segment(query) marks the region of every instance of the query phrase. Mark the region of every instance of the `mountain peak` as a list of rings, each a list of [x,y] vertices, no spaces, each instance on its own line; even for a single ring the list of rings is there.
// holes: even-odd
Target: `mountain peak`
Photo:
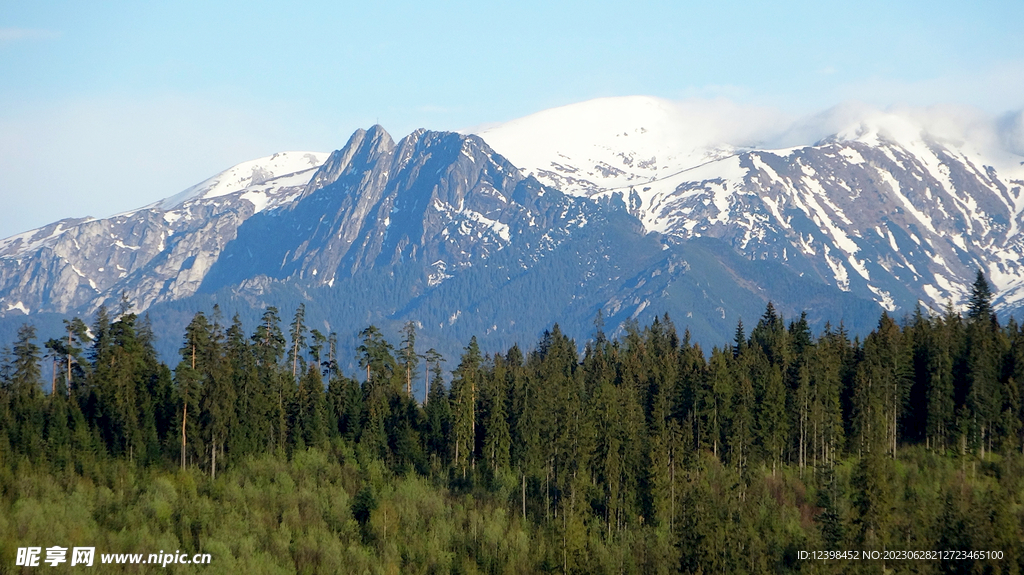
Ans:
[[[280,178],[305,174],[307,178],[328,159],[328,153],[303,151],[278,152],[270,156],[242,162],[175,195],[158,202],[152,206],[165,210],[175,209],[190,200],[217,197],[240,191],[253,186],[259,186]]]

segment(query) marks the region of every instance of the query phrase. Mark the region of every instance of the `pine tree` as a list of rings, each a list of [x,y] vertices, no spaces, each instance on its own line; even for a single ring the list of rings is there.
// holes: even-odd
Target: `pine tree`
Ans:
[[[467,468],[473,465],[476,440],[476,417],[477,395],[482,377],[481,370],[482,359],[475,335],[464,351],[459,365],[453,374],[450,392],[450,402],[452,410],[453,456],[453,463],[462,470],[463,476],[465,476]]]
[[[980,321],[989,322],[993,316],[993,312],[991,302],[993,295],[990,287],[981,269],[977,269],[976,278],[973,284],[971,294],[968,305],[968,318],[972,321]]]
[[[130,313],[124,313],[110,326],[111,349],[110,364],[102,366],[108,386],[103,400],[108,408],[104,411],[110,415],[110,425],[106,430],[108,434],[108,446],[113,454],[126,453],[130,459],[144,450],[144,444],[142,424],[143,420],[143,408],[147,401],[147,391],[143,386],[144,357],[145,351],[137,336],[135,324],[137,317]],[[123,303],[122,310],[128,307]]]
[[[755,392],[759,397],[758,423],[760,443],[772,465],[773,476],[782,461],[789,434],[790,423],[786,407],[786,388],[779,366],[771,365],[761,353],[753,359],[757,375],[753,378],[760,383],[761,388]]]
[[[764,313],[755,327],[751,332],[750,345],[759,348],[764,354],[771,365],[784,366],[788,363],[787,358],[788,345],[787,334],[783,318],[777,313],[772,302],[768,302]]]
[[[428,364],[433,375],[429,387],[429,397],[425,408],[426,426],[425,441],[427,451],[437,465],[448,465],[450,453],[451,409],[447,393],[445,392],[440,364],[443,359],[439,354],[431,348],[426,354]]]
[[[967,440],[968,446],[979,451],[982,456],[997,442],[995,434],[1003,402],[1000,378],[1002,357],[999,334],[992,330],[990,321],[976,317],[968,323],[966,334],[967,395],[965,399]]]
[[[307,447],[321,447],[326,439],[323,422],[324,400],[322,375],[319,368],[311,362],[302,378],[300,389],[300,394],[297,400],[300,408],[298,416],[294,424],[293,432],[296,437],[295,444]]]
[[[270,306],[265,311],[251,338],[253,342],[257,373],[257,389],[253,396],[259,400],[258,406],[264,413],[261,419],[266,422],[260,430],[267,434],[261,441],[270,448],[284,448],[287,436],[287,406],[290,399],[289,393],[293,386],[293,381],[287,381],[287,372],[282,373],[280,363],[285,353],[286,341],[282,332],[277,307]]]
[[[926,360],[927,364],[927,386],[926,443],[934,449],[944,451],[949,447],[955,425],[954,378],[954,345],[953,340],[956,336],[956,327],[953,322],[959,322],[959,317],[955,317],[950,306],[944,317],[933,319],[927,342]]]
[[[55,380],[60,379],[64,392],[69,396],[77,392],[77,386],[84,380],[86,361],[84,355],[84,346],[90,339],[87,334],[88,328],[81,319],[76,317],[70,320],[63,320],[66,335],[60,338],[50,339],[45,346],[52,351],[55,357],[54,376]]]
[[[45,421],[43,417],[43,395],[41,389],[41,371],[39,365],[41,350],[35,342],[36,336],[36,328],[29,324],[24,324],[18,329],[16,341],[14,345],[8,386],[10,399],[11,423],[11,443],[13,447],[33,460],[38,460],[44,455],[43,442]]]
[[[840,331],[835,331],[827,324],[824,333],[815,346],[808,361],[808,368],[812,381],[811,387],[812,391],[810,426],[812,433],[812,464],[816,466],[820,463],[829,466],[833,465],[840,454],[840,450],[844,442],[844,433],[842,405],[843,371],[850,348],[849,342]]]
[[[391,417],[391,399],[396,391],[395,375],[396,371],[396,363],[391,353],[393,346],[385,340],[379,329],[374,326],[370,326],[359,333],[363,342],[358,348],[360,366],[366,369],[367,379],[364,385],[363,395],[366,407],[366,417],[360,440],[368,445],[370,452],[386,459],[388,444],[388,431],[385,424]]]
[[[737,326],[735,331],[733,348],[732,349],[734,358],[738,358],[747,346],[747,342],[744,330],[742,318],[737,321]]]
[[[399,355],[406,380],[406,395],[411,398],[412,396],[412,381],[413,375],[419,362],[419,357],[415,351],[416,330],[414,321],[409,320],[401,330],[403,338]]]
[[[211,328],[203,312],[197,312],[185,330],[184,344],[179,352],[182,359],[175,371],[175,381],[177,390],[178,402],[180,406],[181,436],[180,463],[182,470],[186,467],[186,453],[188,441],[188,430],[190,426],[188,411],[189,406],[193,406],[193,420],[201,391],[198,387],[202,384],[203,356],[209,347],[211,336]]]
[[[749,463],[754,442],[754,434],[755,428],[754,415],[756,407],[754,387],[748,363],[754,355],[748,352],[744,346],[734,364],[735,375],[734,396],[731,401],[733,406],[732,415],[729,426],[729,438],[730,460],[742,477],[745,473]]]
[[[699,396],[701,414],[703,423],[701,435],[703,445],[710,449],[716,458],[721,457],[721,448],[727,427],[726,423],[731,419],[732,411],[732,402],[734,398],[735,376],[725,352],[719,348],[714,348],[708,367],[708,376],[706,383]]]
[[[482,410],[483,414],[481,425],[483,429],[483,455],[492,472],[496,473],[509,466],[511,436],[510,435],[506,404],[508,399],[507,388],[507,367],[504,360],[501,356],[495,356],[492,373],[483,382],[484,386],[481,392],[483,406]]]
[[[257,395],[258,383],[258,376],[256,368],[256,360],[251,346],[247,339],[240,317],[236,314],[226,332],[226,359],[232,379],[232,386],[235,392],[235,406],[236,418],[234,428],[229,431],[227,450],[239,456],[257,452],[262,438],[268,435],[262,430],[266,425],[265,417],[266,411],[265,404],[266,398]]]
[[[201,393],[199,406],[201,410],[202,434],[204,440],[209,446],[211,477],[215,479],[218,466],[218,455],[223,466],[224,453],[230,431],[235,424],[237,395],[235,375],[232,370],[233,364],[228,358],[227,339],[221,320],[219,307],[214,305],[214,322],[210,327],[208,344],[203,352]]]
[[[292,373],[292,379],[294,382],[300,373],[299,364],[302,354],[306,346],[305,306],[301,302],[296,310],[293,321],[290,325],[290,335],[292,343],[290,352]]]

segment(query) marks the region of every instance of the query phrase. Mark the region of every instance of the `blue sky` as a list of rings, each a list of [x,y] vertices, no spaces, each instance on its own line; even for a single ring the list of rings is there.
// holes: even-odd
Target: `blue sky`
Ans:
[[[667,2],[395,2],[377,3],[187,2],[163,3],[113,2],[0,2],[0,192],[7,206],[0,215],[0,238],[71,215],[105,216],[167,197],[236,163],[284,150],[330,150],[340,148],[353,130],[379,122],[397,138],[416,128],[457,129],[504,121],[549,108],[598,97],[643,94],[673,99],[716,98],[806,115],[852,99],[876,106],[958,104],[995,114],[1024,107],[1024,2],[983,2]]]

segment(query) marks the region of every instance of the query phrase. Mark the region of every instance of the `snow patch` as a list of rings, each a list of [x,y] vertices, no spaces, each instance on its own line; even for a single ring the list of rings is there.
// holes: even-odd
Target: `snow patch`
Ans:
[[[879,297],[878,301],[883,308],[890,312],[895,311],[896,307],[895,303],[889,292],[886,291],[871,285],[867,285],[869,289]]]
[[[445,261],[441,260],[438,260],[431,265],[434,269],[433,273],[428,274],[428,287],[435,287],[447,279],[449,279],[454,276],[447,274],[447,265]]]
[[[278,187],[300,185],[308,183],[316,171],[329,157],[330,153],[302,151],[298,152],[283,152],[266,157],[240,163],[171,197],[158,202],[152,206],[165,210],[173,209],[190,200],[218,197],[277,181]]]

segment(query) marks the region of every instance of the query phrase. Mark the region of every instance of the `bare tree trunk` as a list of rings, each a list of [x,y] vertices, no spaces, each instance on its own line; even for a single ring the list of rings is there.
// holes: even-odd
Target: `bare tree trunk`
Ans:
[[[66,380],[67,392],[70,398],[71,392],[71,356],[70,352],[72,343],[72,334],[69,328],[68,335],[68,344],[66,357],[67,365],[66,364],[67,373]]]
[[[670,534],[674,533],[675,498],[675,480],[674,449],[670,449],[670,486],[671,498],[670,521]]]
[[[469,442],[467,456],[470,461],[470,465],[475,469],[475,461],[474,457],[475,447],[475,377],[471,379],[471,402],[470,409],[471,431]]]
[[[187,410],[187,400],[184,405],[182,424],[182,433],[181,456],[181,465],[183,471],[185,468],[186,440],[186,432]]]
[[[186,389],[184,400],[182,427],[182,436],[181,459],[182,470],[186,469],[185,468],[186,440],[187,406],[188,400],[187,396],[188,394]],[[192,351],[191,366],[194,373],[195,369],[196,353],[195,343],[192,343]]]
[[[521,496],[522,508],[522,516],[525,522],[526,516],[526,507],[525,496],[526,492],[525,477],[525,472],[522,472]]]
[[[550,460],[549,462],[549,467],[546,471],[545,484],[545,492],[546,514],[546,520],[550,523],[550,472],[551,474],[550,465]]]

